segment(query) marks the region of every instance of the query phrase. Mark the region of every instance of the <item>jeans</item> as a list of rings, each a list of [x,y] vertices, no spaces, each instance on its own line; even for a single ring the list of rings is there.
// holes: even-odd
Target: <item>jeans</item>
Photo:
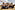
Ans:
[[[5,6],[2,6],[2,8],[5,8]]]

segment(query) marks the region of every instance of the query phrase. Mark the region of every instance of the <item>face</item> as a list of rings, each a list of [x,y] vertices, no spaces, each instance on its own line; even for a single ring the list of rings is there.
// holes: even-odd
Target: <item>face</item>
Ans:
[[[7,2],[5,5],[8,6]]]

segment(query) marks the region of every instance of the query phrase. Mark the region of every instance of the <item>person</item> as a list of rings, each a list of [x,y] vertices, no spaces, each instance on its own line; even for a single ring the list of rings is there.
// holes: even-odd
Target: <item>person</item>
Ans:
[[[8,3],[5,4],[5,9],[8,9]]]
[[[13,6],[9,6],[9,8],[13,8]]]
[[[15,6],[11,3],[9,6],[9,8],[13,8]]]
[[[5,5],[2,5],[2,9],[5,9]]]
[[[5,9],[8,9],[8,6],[6,4]]]
[[[5,6],[2,6],[2,8],[5,8]]]

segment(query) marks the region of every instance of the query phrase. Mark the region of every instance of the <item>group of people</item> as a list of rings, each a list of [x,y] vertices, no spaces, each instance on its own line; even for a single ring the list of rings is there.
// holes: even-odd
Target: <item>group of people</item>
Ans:
[[[9,3],[3,3],[2,7],[3,9],[14,8],[14,6],[11,2],[10,6]]]

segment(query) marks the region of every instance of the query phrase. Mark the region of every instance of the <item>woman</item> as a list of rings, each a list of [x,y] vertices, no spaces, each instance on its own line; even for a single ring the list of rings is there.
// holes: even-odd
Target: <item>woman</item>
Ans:
[[[5,5],[5,9],[8,9],[8,5]]]

